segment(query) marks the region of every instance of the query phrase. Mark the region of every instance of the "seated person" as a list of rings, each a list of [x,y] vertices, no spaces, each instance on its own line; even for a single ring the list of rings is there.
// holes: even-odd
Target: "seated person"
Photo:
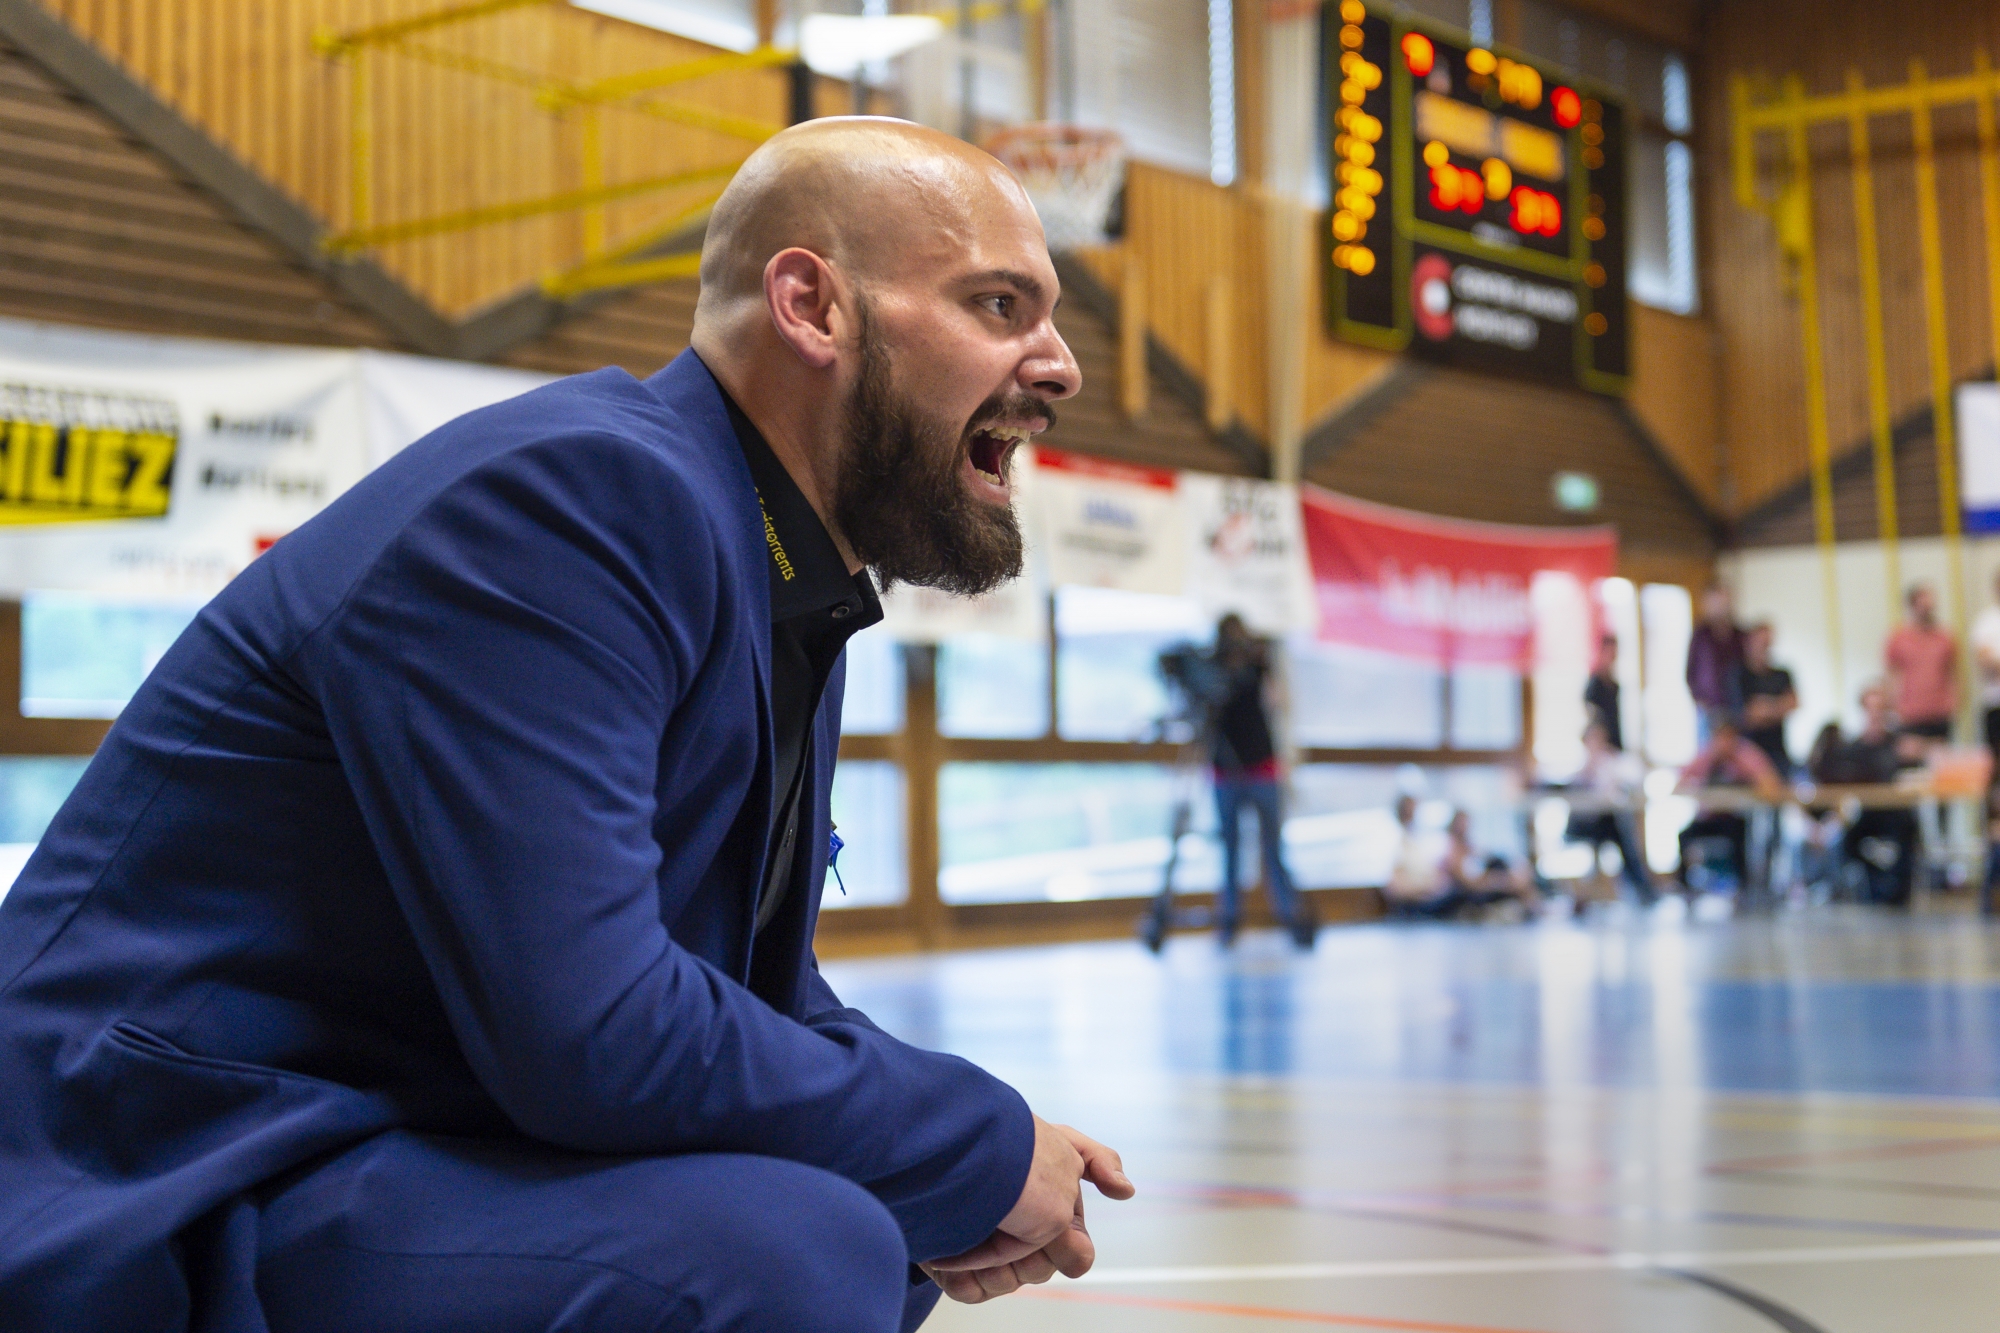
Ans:
[[[1637,757],[1615,747],[1607,726],[1594,719],[1584,731],[1585,767],[1570,785],[1573,807],[1565,833],[1567,840],[1590,844],[1595,856],[1606,843],[1618,848],[1623,863],[1621,873],[1644,905],[1658,898],[1639,848],[1634,811],[1640,801],[1644,767]]]
[[[1034,1116],[1018,1092],[965,1060],[902,1043],[835,998],[811,952],[827,872],[846,640],[882,617],[875,578],[976,594],[1017,575],[1023,562],[1008,457],[1081,382],[1053,318],[1059,280],[1030,200],[1002,164],[950,136],[889,119],[829,118],[782,131],[743,162],[709,217],[691,347],[643,382],[616,368],[575,376],[456,420],[395,456],[253,562],[204,608],[131,699],[0,908],[0,1330],[202,1329],[206,1333],[546,1333],[550,1328],[865,1333],[915,1329],[943,1293],[970,1303],[1091,1266],[1080,1181],[1116,1198],[1132,1193],[1111,1150]]]
[[[1416,829],[1417,800],[1407,794],[1399,798],[1394,811],[1402,831],[1396,855],[1383,895],[1390,916],[1417,919],[1452,919],[1468,911],[1522,895],[1519,889],[1484,883],[1493,868],[1479,862],[1468,842],[1464,812],[1456,812],[1447,831],[1442,836]],[[1498,869],[1503,877],[1508,871],[1503,860]]]
[[[1854,739],[1843,738],[1836,729],[1830,738],[1824,731],[1814,750],[1810,773],[1814,782],[1821,785],[1878,785],[1892,783],[1900,769],[1921,766],[1928,740],[1897,729],[1886,686],[1872,682],[1861,694],[1865,728]],[[1909,808],[1863,808],[1841,835],[1839,854],[1841,863],[1858,867],[1864,884],[1865,901],[1888,905],[1908,904],[1917,861],[1918,820]]]
[[[1421,908],[1446,894],[1450,888],[1444,866],[1447,844],[1443,836],[1419,831],[1415,824],[1420,805],[1414,796],[1402,795],[1397,800],[1393,809],[1400,831],[1396,852],[1384,890],[1385,905],[1390,915],[1421,914]]]
[[[1774,803],[1783,798],[1785,789],[1779,773],[1766,754],[1743,736],[1739,726],[1729,717],[1719,717],[1713,722],[1708,745],[1681,773],[1676,790],[1684,794],[1697,794],[1703,790],[1720,787],[1751,788],[1759,799]],[[1681,852],[1678,876],[1683,888],[1690,888],[1690,853],[1693,843],[1705,839],[1722,839],[1729,847],[1729,866],[1739,887],[1748,882],[1748,821],[1743,814],[1728,810],[1703,811],[1678,835]]]
[[[1470,813],[1462,808],[1454,811],[1446,830],[1448,845],[1445,868],[1460,911],[1487,907],[1509,899],[1518,900],[1531,915],[1542,907],[1541,897],[1526,867],[1514,864],[1505,857],[1478,851],[1472,840]]]

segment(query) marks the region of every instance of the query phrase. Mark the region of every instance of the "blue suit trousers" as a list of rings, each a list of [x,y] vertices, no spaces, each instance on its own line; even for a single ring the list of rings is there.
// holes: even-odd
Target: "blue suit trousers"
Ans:
[[[353,1333],[364,1328],[426,1333],[882,1333],[916,1329],[940,1297],[934,1283],[912,1283],[903,1236],[889,1211],[865,1189],[827,1171],[775,1158],[725,1153],[656,1157],[606,1157],[570,1154],[517,1140],[469,1139],[391,1131],[261,1190],[257,1203],[257,1295],[271,1333]]]

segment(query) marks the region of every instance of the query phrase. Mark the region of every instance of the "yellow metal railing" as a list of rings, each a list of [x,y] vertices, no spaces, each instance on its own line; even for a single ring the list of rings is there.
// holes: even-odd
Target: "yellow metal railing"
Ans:
[[[565,299],[589,291],[688,275],[698,266],[698,257],[634,258],[701,217],[741,160],[619,184],[606,183],[601,114],[608,109],[649,116],[758,143],[779,132],[781,124],[646,95],[667,87],[727,72],[761,69],[796,62],[797,52],[767,46],[745,54],[721,53],[625,76],[582,83],[412,40],[418,36],[514,10],[562,0],[483,0],[347,33],[319,33],[313,44],[320,55],[347,63],[349,71],[348,165],[350,180],[347,225],[320,243],[332,255],[352,254],[378,246],[571,211],[581,213],[584,257],[580,264],[545,277],[540,284],[549,295]],[[579,130],[581,189],[384,224],[376,221],[374,201],[374,141],[377,111],[371,96],[371,62],[378,54],[391,54],[520,88],[552,115],[574,118]],[[607,248],[605,205],[708,184],[695,203],[676,212],[669,222],[614,250]]]
[[[606,110],[643,115],[760,144],[784,127],[778,124],[655,95],[664,89],[721,74],[796,64],[798,51],[767,45],[743,54],[725,52],[613,77],[578,82],[413,40],[428,33],[524,8],[565,3],[561,0],[479,0],[345,33],[321,32],[313,41],[319,55],[347,63],[349,83],[348,151],[349,205],[346,227],[321,241],[330,254],[351,254],[386,244],[573,211],[581,213],[583,262],[540,280],[545,293],[560,300],[590,291],[686,276],[698,269],[698,255],[641,256],[702,216],[741,161],[620,184],[606,183],[602,115]],[[520,88],[552,115],[573,119],[578,128],[580,189],[386,224],[376,221],[374,144],[377,110],[372,99],[371,62],[381,55],[393,55]],[[605,205],[699,184],[713,185],[667,221],[614,248],[608,245]],[[1009,13],[1032,16],[1042,12],[1047,0],[983,0],[975,5],[934,10],[927,16],[962,24],[986,22]]]
[[[1858,70],[1849,71],[1844,91],[1808,97],[1796,75],[1787,77],[1774,96],[1756,98],[1750,80],[1739,73],[1732,80],[1732,178],[1739,203],[1771,217],[1780,247],[1791,264],[1800,302],[1815,538],[1820,550],[1837,697],[1844,697],[1828,416],[1808,133],[1814,125],[1844,124],[1848,131],[1878,527],[1884,545],[1892,621],[1897,617],[1900,569],[1891,415],[1870,134],[1870,118],[1898,114],[1910,116],[1929,375],[1936,452],[1941,528],[1946,547],[1950,616],[1963,643],[1967,611],[1944,273],[1932,117],[1936,108],[1971,103],[1976,108],[1988,287],[2000,292],[2000,133],[1996,133],[1993,99],[2000,94],[2000,78],[1983,50],[1975,53],[1973,73],[1933,80],[1922,62],[1912,60],[1906,84],[1868,88]],[[1774,196],[1758,188],[1757,139],[1760,134],[1782,135],[1785,162]],[[1994,364],[2000,367],[2000,297],[1991,302]]]

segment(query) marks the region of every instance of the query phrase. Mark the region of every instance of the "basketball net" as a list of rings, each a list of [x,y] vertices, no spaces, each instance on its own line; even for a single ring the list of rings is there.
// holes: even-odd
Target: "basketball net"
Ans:
[[[1050,251],[1065,251],[1105,243],[1105,224],[1124,177],[1125,153],[1122,139],[1116,132],[1057,123],[1036,123],[1005,129],[988,140],[985,148],[1011,169],[1022,182],[1041,219]]]

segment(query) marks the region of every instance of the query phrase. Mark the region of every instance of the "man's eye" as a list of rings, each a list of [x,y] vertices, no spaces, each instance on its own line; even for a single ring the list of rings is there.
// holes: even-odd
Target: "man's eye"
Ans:
[[[995,315],[1004,318],[1010,314],[1015,298],[1008,295],[994,295],[980,298],[979,303]]]

